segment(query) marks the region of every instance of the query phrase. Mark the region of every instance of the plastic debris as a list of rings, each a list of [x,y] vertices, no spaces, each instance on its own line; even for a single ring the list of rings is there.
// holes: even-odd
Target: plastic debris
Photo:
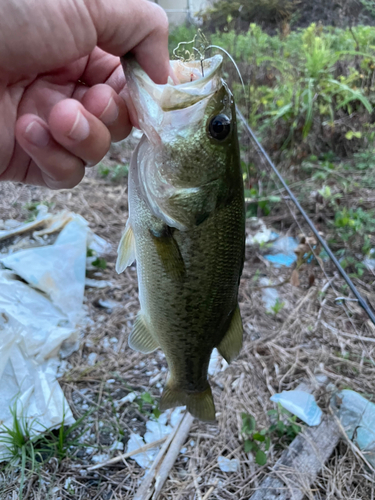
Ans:
[[[267,243],[270,241],[275,240],[279,235],[271,230],[272,229],[267,228],[266,224],[260,219],[255,217],[249,219],[248,223],[249,223],[248,234],[246,238],[246,245],[250,246],[258,244],[259,245]]]
[[[86,278],[85,281],[85,285],[86,287],[95,288],[100,288],[113,287],[113,283],[111,281],[103,280],[98,280],[90,278]]]
[[[100,454],[97,454],[93,456],[92,455],[91,461],[95,463],[99,463],[107,461],[110,458],[108,454],[104,453]],[[87,452],[87,449],[86,450]]]
[[[127,443],[126,453],[137,450],[146,444],[152,443],[170,434],[175,426],[177,425],[181,418],[181,414],[184,410],[183,408],[179,407],[171,411],[162,412],[157,421],[151,420],[146,423],[146,432],[143,438],[138,434],[132,433]],[[136,461],[142,468],[147,469],[151,466],[161,446],[158,446],[154,448],[130,457]],[[170,425],[166,422],[170,421]]]
[[[363,263],[369,271],[374,272],[375,272],[375,249],[371,249],[368,255],[363,261]]]
[[[240,464],[238,459],[234,458],[235,459],[229,459],[223,456],[218,456],[217,460],[218,464],[219,467],[222,472],[237,472]]]
[[[260,286],[262,286],[266,288],[262,288],[262,297],[263,303],[267,311],[271,311],[275,304],[280,300],[280,296],[278,290],[275,288],[269,286],[273,283],[267,278],[265,277],[261,277],[259,281]]]
[[[353,441],[362,451],[367,461],[375,468],[375,404],[369,401],[355,391],[345,389],[333,395],[330,402],[334,413],[339,419],[349,439]]]
[[[273,395],[270,399],[274,402],[279,403],[287,410],[298,417],[301,420],[310,426],[316,426],[320,424],[322,416],[322,411],[318,406],[313,395],[301,390],[293,390],[289,391],[284,391],[281,393]]]
[[[212,352],[208,369],[208,373],[211,377],[215,375],[221,371],[223,371],[229,366],[225,359],[221,357],[217,349],[215,347]]]
[[[276,267],[286,266],[289,267],[297,260],[297,256],[294,252],[299,244],[297,240],[293,237],[281,236],[273,243],[270,254],[265,255],[265,258],[270,262]]]
[[[48,428],[57,428],[63,421],[68,426],[75,421],[57,380],[60,362],[57,355],[66,357],[79,347],[79,329],[85,320],[83,305],[87,248],[92,243],[98,248],[106,248],[104,240],[93,236],[86,221],[79,215],[68,212],[62,212],[56,215],[46,214],[47,206],[42,206],[35,221],[24,224],[3,224],[0,239],[11,238],[11,250],[6,254],[7,247],[3,246],[0,262],[5,269],[0,269],[0,428],[4,425],[11,428],[13,424],[12,410],[16,411],[17,417],[31,428],[31,433],[36,434]],[[21,237],[30,240],[34,246],[14,252],[14,240]],[[39,237],[61,230],[53,244],[49,244]],[[0,458],[7,459],[6,448],[0,445]],[[35,229],[39,229],[30,236],[23,234]]]
[[[103,308],[110,310],[112,310],[116,308],[122,307],[122,304],[116,301],[107,299],[108,300],[99,299],[98,301],[98,305]]]
[[[111,446],[109,451],[120,450],[122,451],[124,448],[124,443],[123,443],[120,441],[114,441]]]

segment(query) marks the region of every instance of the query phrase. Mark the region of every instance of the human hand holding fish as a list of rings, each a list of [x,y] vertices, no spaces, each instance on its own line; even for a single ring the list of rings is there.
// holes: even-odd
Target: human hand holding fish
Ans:
[[[153,80],[158,83],[166,83],[170,71],[167,42],[168,36],[168,22],[164,11],[155,4],[144,0],[39,0],[35,2],[28,0],[11,0],[0,4],[0,180],[8,180],[46,186],[53,189],[70,188],[81,182],[86,167],[98,163],[108,150],[111,141],[117,141],[126,137],[132,128],[124,95],[125,78],[118,57],[130,51]]]

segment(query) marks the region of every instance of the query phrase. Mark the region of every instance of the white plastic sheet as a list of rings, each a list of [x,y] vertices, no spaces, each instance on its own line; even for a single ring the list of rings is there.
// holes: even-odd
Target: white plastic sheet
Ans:
[[[106,250],[105,242],[91,233],[87,223],[81,216],[66,211],[52,216],[43,209],[38,215],[37,220],[31,223],[15,226],[0,231],[0,239],[21,235],[25,232],[44,226],[41,230],[33,233],[34,241],[42,235],[62,229],[54,244],[15,251],[12,245],[10,253],[0,258],[3,267],[0,272],[0,426],[12,427],[13,421],[11,409],[16,409],[18,418],[29,426],[34,434],[49,428],[58,427],[61,423],[72,424],[74,419],[67,402],[56,378],[59,363],[58,354],[68,356],[78,347],[80,323],[83,318],[82,308],[84,295],[87,247],[94,247],[97,251]],[[0,460],[7,457],[7,450],[0,445]]]
[[[322,416],[322,411],[318,406],[313,395],[301,390],[292,390],[290,391],[284,391],[281,393],[273,395],[270,399],[274,402],[279,403],[287,410],[299,418],[310,426],[316,426],[320,424]]]

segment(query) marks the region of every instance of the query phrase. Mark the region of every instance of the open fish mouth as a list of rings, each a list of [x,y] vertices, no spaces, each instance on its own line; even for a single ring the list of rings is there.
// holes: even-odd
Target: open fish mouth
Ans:
[[[202,113],[202,107],[193,106],[199,102],[206,101],[225,84],[222,79],[222,67],[223,59],[220,54],[204,60],[188,61],[175,60],[170,62],[175,78],[169,78],[166,84],[155,84],[151,79],[133,58],[122,58],[128,91],[136,116],[136,120],[150,141],[157,143],[160,139],[160,133],[155,136],[155,132],[165,125],[165,115],[169,112],[187,111],[189,107],[195,107],[188,114],[180,117],[186,127],[186,120],[193,124]]]

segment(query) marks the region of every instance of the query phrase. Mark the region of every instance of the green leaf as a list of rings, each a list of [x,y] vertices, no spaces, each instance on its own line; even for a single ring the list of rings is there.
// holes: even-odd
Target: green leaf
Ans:
[[[265,436],[261,434],[258,432],[256,433],[254,433],[252,437],[255,440],[260,442],[264,442],[265,440]]]
[[[105,259],[103,258],[97,258],[96,260],[92,262],[92,264],[93,266],[103,270],[106,269],[107,265],[107,263]]]
[[[141,399],[146,403],[152,404],[154,403],[154,399],[152,397],[149,392],[146,392],[141,395]]]
[[[267,414],[271,416],[276,416],[278,415],[278,411],[274,409],[267,411]]]
[[[249,434],[251,434],[256,428],[256,421],[254,417],[245,413],[242,413],[242,419],[243,423],[242,432]]]
[[[257,454],[256,452],[255,461],[256,463],[261,466],[265,465],[267,461],[267,456],[265,452],[261,450],[258,450]]]
[[[268,451],[270,447],[271,441],[269,434],[267,437],[266,435],[265,444],[265,451]]]
[[[157,408],[155,408],[152,413],[153,413],[154,416],[157,420],[160,417],[161,413],[161,411]]]
[[[246,440],[244,443],[244,449],[245,453],[248,453],[253,451],[257,451],[259,448],[259,446],[254,442],[250,440]]]

